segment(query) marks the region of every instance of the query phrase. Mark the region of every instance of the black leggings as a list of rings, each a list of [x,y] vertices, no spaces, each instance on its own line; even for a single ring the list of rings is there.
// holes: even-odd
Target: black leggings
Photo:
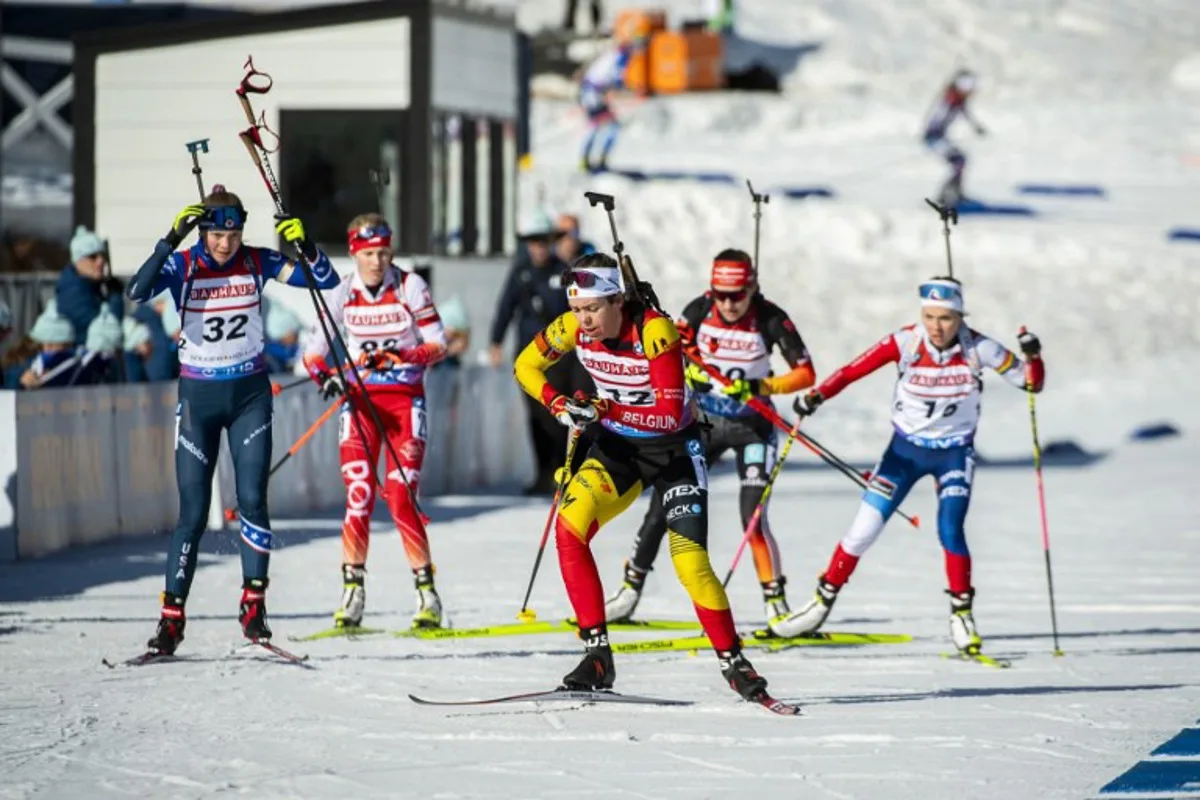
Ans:
[[[230,380],[180,379],[175,455],[179,504],[179,520],[171,541],[167,562],[166,592],[186,599],[195,572],[199,541],[205,530],[211,502],[213,476],[220,450],[220,434],[225,429],[233,462],[241,533],[241,553],[244,578],[267,578],[272,537],[266,496],[272,449],[273,394],[266,372]]]

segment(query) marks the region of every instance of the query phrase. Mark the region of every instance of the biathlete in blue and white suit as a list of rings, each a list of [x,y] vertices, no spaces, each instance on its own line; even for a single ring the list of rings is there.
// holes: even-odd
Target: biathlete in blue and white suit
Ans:
[[[176,425],[175,456],[180,512],[168,553],[165,588],[157,632],[147,645],[151,651],[172,654],[184,637],[184,607],[196,567],[199,541],[206,527],[222,430],[226,433],[233,462],[239,513],[244,584],[238,618],[249,640],[269,640],[265,602],[272,537],[267,504],[267,488],[272,446],[272,392],[264,356],[263,286],[269,278],[298,288],[307,286],[302,268],[277,250],[243,245],[242,234],[247,214],[239,198],[218,184],[200,205],[186,206],[125,290],[129,299],[142,304],[163,292],[170,292],[182,322],[179,343],[180,374]],[[340,281],[328,258],[307,239],[300,219],[286,218],[278,222],[276,231],[305,254],[320,290],[333,289]],[[199,243],[179,252],[175,249],[197,225],[201,230]]]
[[[960,651],[978,653],[982,645],[972,615],[971,560],[965,537],[964,524],[970,498],[974,466],[973,442],[979,420],[983,370],[988,367],[1015,387],[1040,392],[1045,378],[1038,337],[1024,331],[1018,338],[1025,362],[1004,346],[963,324],[964,306],[961,285],[953,279],[935,278],[920,285],[921,323],[892,332],[795,402],[796,413],[804,417],[849,385],[889,363],[897,363],[898,375],[892,402],[893,437],[870,479],[857,515],[818,582],[814,598],[805,607],[771,628],[779,635],[795,636],[816,631],[827,617],[839,591],[849,579],[856,566],[915,483],[926,475],[934,477],[938,493],[938,532],[944,555],[951,609],[950,634]]]
[[[632,46],[628,43],[624,43],[602,55],[588,67],[581,81],[579,99],[580,105],[588,118],[589,132],[583,147],[581,168],[588,172],[606,170],[608,158],[619,132],[619,124],[609,104],[609,93],[624,86],[624,72],[632,52]],[[591,156],[598,136],[601,136],[601,150],[599,159],[593,162]]]

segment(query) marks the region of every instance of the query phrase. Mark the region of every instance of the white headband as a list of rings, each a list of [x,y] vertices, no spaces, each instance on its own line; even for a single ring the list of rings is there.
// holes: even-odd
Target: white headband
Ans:
[[[608,297],[624,293],[619,269],[611,267],[593,267],[575,268],[565,273],[564,277],[567,283],[567,295],[569,299],[584,299]]]
[[[965,315],[963,294],[961,287],[955,282],[944,280],[931,280],[921,284],[919,291],[922,307],[934,307],[952,310]]]

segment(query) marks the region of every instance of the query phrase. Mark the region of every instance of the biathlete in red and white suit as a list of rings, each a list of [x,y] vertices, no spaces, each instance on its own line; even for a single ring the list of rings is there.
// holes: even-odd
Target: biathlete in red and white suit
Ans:
[[[686,373],[709,431],[705,443],[709,466],[730,449],[735,453],[740,484],[739,501],[743,531],[751,521],[776,460],[778,436],[772,423],[746,404],[753,396],[770,405],[770,395],[793,393],[813,386],[816,378],[806,346],[787,313],[761,294],[752,260],[743,250],[729,249],[717,253],[712,266],[710,290],[689,303],[676,321],[684,349],[729,379],[726,387],[716,388],[705,368],[690,362]],[[605,603],[608,621],[628,619],[633,613],[669,525],[662,495],[655,492],[636,539],[633,557],[626,563],[622,587]],[[763,594],[768,624],[789,615],[780,552],[764,511],[748,541]],[[770,361],[776,347],[791,368],[783,374],[773,376]]]
[[[983,369],[990,369],[1018,388],[1040,392],[1045,381],[1040,342],[1032,333],[1022,333],[1018,340],[1026,362],[993,339],[963,325],[964,305],[961,285],[953,279],[935,278],[920,285],[922,312],[921,325],[911,325],[888,335],[794,403],[797,414],[805,416],[849,385],[889,363],[897,363],[898,377],[892,402],[893,438],[873,471],[857,515],[818,582],[814,599],[805,607],[773,627],[779,635],[794,636],[816,631],[827,617],[839,591],[849,579],[861,557],[876,540],[887,521],[920,477],[934,476],[938,493],[938,535],[943,548],[951,609],[950,630],[955,645],[963,652],[978,653],[982,645],[972,615],[971,559],[963,529],[973,481],[974,459],[973,442],[979,420]]]
[[[370,401],[378,413],[391,448],[384,448],[382,438],[358,386],[345,387],[336,369],[328,361],[328,343],[319,329],[311,335],[304,356],[305,365],[327,399],[344,394],[339,433],[341,472],[348,491],[343,526],[343,603],[334,616],[337,627],[361,626],[365,602],[364,585],[371,515],[376,501],[374,471],[382,448],[388,451],[384,494],[414,574],[418,606],[413,618],[413,627],[440,627],[443,609],[434,586],[434,570],[424,524],[411,500],[417,493],[426,440],[425,369],[445,354],[446,342],[443,327],[425,280],[392,264],[391,229],[379,214],[363,214],[352,220],[348,232],[349,249],[357,265],[354,274],[326,296],[332,324],[342,330],[350,359],[359,365]],[[393,463],[392,450],[398,455],[400,464]]]

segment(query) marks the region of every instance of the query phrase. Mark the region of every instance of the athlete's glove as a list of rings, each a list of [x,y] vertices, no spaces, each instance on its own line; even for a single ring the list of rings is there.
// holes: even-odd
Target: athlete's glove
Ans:
[[[711,376],[703,367],[693,362],[688,362],[685,371],[685,379],[694,391],[701,393],[709,393],[712,389]]]
[[[745,404],[750,398],[760,395],[761,385],[761,381],[757,379],[738,378],[730,381],[722,390],[722,393],[734,399],[738,402]]]
[[[1037,336],[1021,327],[1018,337],[1018,343],[1023,354],[1028,358],[1036,358],[1040,357],[1041,351],[1041,343]]]
[[[806,417],[814,413],[817,408],[823,403],[825,398],[818,390],[812,390],[799,396],[794,400],[793,409],[796,414],[801,417]]]
[[[178,247],[186,236],[197,226],[204,216],[207,210],[203,205],[193,204],[185,207],[176,217],[170,230],[164,238],[173,249]]]
[[[608,407],[608,401],[599,398],[587,399],[572,399],[560,394],[550,403],[549,410],[561,424],[573,430],[579,431],[599,421]]]
[[[320,390],[323,398],[328,401],[340,396],[344,396],[346,391],[346,387],[340,375],[335,372],[333,373],[325,373],[318,376],[318,381],[320,385]]]
[[[303,224],[299,218],[291,216],[277,217],[276,232],[287,242],[292,245],[298,250],[310,261],[315,260],[319,255],[314,244],[307,239],[306,232]]]

